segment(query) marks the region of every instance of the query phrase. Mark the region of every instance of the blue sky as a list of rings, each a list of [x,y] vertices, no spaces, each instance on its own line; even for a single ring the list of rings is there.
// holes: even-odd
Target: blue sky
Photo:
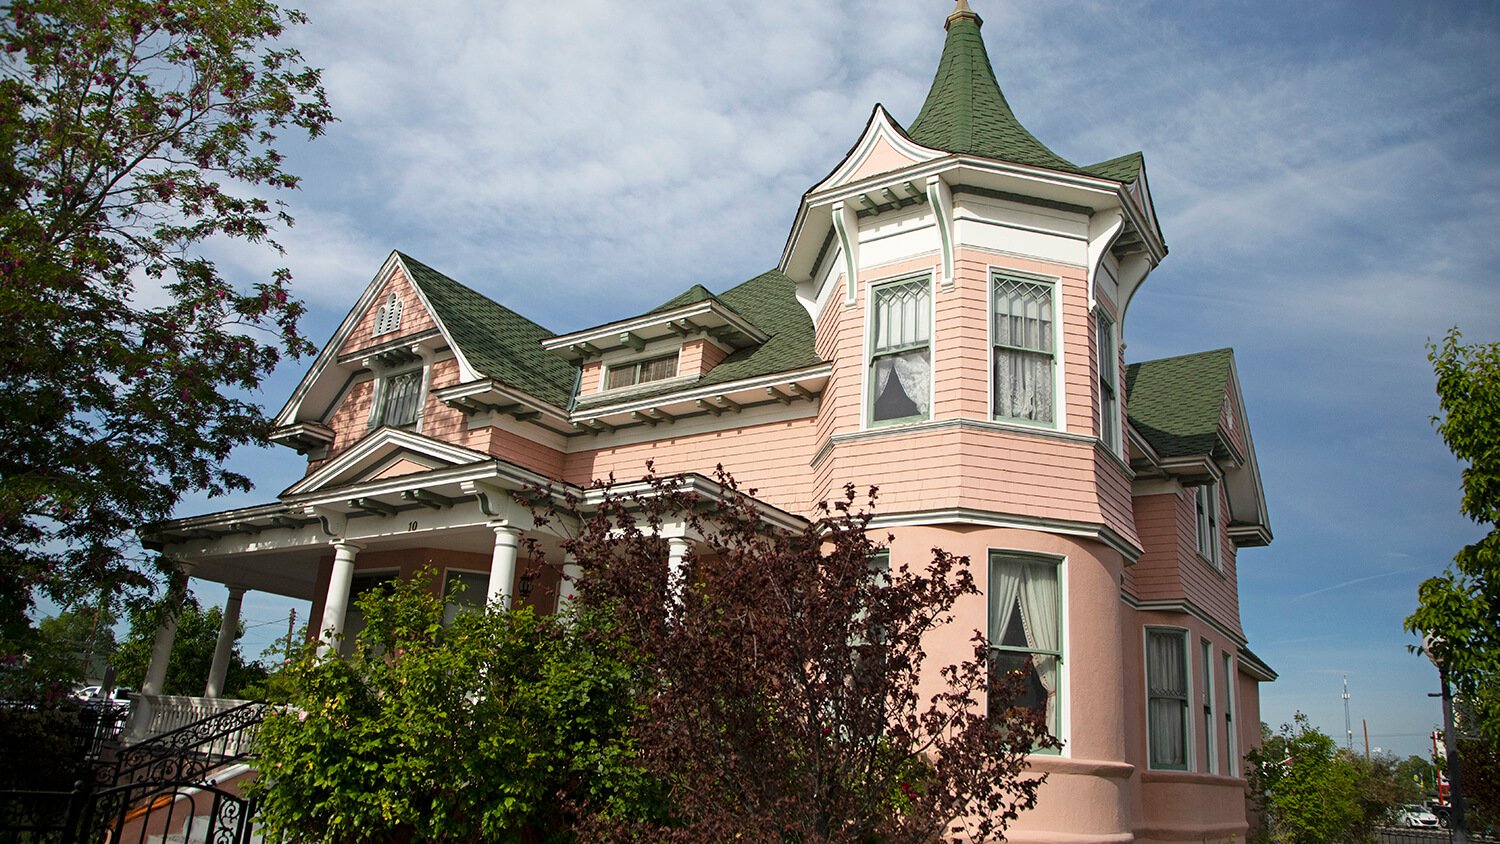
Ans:
[[[1368,721],[1371,746],[1419,754],[1438,715],[1432,666],[1407,652],[1401,621],[1414,605],[1416,587],[1481,532],[1457,516],[1459,468],[1431,429],[1436,403],[1423,343],[1458,325],[1472,342],[1500,340],[1500,12],[1490,3],[1071,0],[1031,3],[973,0],[999,81],[1022,123],[1057,153],[1083,164],[1142,149],[1170,254],[1134,301],[1124,327],[1128,361],[1234,346],[1277,540],[1240,554],[1242,609],[1250,646],[1282,675],[1262,691],[1263,718],[1275,727],[1301,709],[1330,734],[1343,738],[1342,675],[1349,677],[1356,746]],[[309,0],[310,23],[287,36],[324,74],[339,123],[315,144],[283,144],[303,188],[283,196],[299,224],[281,235],[285,257],[234,245],[214,248],[223,269],[249,282],[285,264],[311,309],[305,326],[315,342],[325,342],[391,249],[398,248],[561,333],[643,311],[698,282],[717,292],[776,264],[800,195],[840,161],[878,101],[905,124],[915,117],[935,69],[952,0],[748,0],[733,5],[651,0],[550,3],[368,0]],[[283,449],[241,452],[234,461],[259,484],[250,496],[183,502],[181,515],[269,500],[300,475],[300,460]],[[284,629],[288,604],[248,595],[246,650],[253,655]],[[262,400],[277,410],[305,365],[289,362],[266,386]]]

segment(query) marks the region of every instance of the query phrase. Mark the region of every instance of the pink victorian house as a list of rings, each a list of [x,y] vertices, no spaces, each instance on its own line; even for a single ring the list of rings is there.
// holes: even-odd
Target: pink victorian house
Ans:
[[[306,476],[267,505],[173,521],[158,528],[150,541],[197,577],[231,586],[231,612],[246,588],[309,600],[324,632],[350,634],[361,624],[349,599],[377,580],[431,566],[473,586],[466,594],[556,607],[556,582],[531,582],[520,539],[541,535],[511,493],[554,479],[581,489],[596,477],[639,477],[647,460],[714,493],[708,474],[721,462],[758,494],[770,519],[794,526],[849,482],[882,489],[876,529],[894,536],[892,556],[920,558],[934,545],[969,557],[986,591],[930,649],[937,660],[962,656],[970,629],[987,627],[999,661],[1034,658],[1033,692],[1064,748],[1031,761],[1050,776],[1039,803],[1007,835],[1018,842],[1228,841],[1247,832],[1241,756],[1259,737],[1258,686],[1276,675],[1247,649],[1237,594],[1238,551],[1270,543],[1269,520],[1231,350],[1126,364],[1121,341],[1130,302],[1166,253],[1140,153],[1082,167],[1061,158],[1021,127],[1001,94],[983,45],[980,18],[960,1],[927,102],[905,128],[878,105],[847,157],[803,196],[785,248],[771,271],[716,293],[697,285],[652,311],[559,336],[403,253],[391,254],[281,411],[273,440],[308,456]],[[674,556],[690,553],[696,539],[680,526],[664,526]]]

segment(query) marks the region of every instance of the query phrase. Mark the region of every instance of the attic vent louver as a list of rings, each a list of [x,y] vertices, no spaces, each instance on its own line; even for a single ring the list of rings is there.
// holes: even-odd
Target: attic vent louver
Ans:
[[[391,293],[386,303],[381,306],[377,312],[373,336],[378,336],[396,331],[399,327],[402,310],[402,303],[395,293]]]

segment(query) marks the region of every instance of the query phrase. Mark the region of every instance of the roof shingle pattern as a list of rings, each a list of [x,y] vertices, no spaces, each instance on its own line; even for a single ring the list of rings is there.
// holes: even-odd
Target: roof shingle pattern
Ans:
[[[1091,175],[1118,181],[1133,181],[1140,169],[1141,157],[1138,153],[1082,168],[1057,155],[1026,130],[1012,112],[997,81],[980,32],[983,20],[970,10],[963,9],[950,16],[943,54],[925,104],[907,131],[909,138],[926,147],[954,153],[975,155],[1075,174]],[[1129,165],[1131,159],[1137,166],[1132,170]]]
[[[1217,443],[1222,407],[1233,358],[1233,349],[1223,349],[1133,364],[1127,366],[1126,379],[1127,415],[1131,424],[1161,457],[1180,457],[1213,454]]]
[[[573,392],[576,370],[565,361],[543,350],[540,343],[556,334],[403,253],[398,253],[412,281],[417,285],[465,359],[479,372],[559,408],[566,408]]]

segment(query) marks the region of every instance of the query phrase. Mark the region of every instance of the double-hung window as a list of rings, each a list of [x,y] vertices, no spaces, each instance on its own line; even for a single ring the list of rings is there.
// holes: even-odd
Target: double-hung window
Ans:
[[[420,404],[423,370],[415,369],[393,375],[387,376],[383,379],[379,424],[392,427],[407,427],[415,425]]]
[[[1205,748],[1205,772],[1210,773],[1218,773],[1217,749],[1217,736],[1214,699],[1212,655],[1213,651],[1212,644],[1207,640],[1200,640],[1201,650],[1200,668],[1202,677],[1201,692],[1202,697],[1203,741]]]
[[[1195,499],[1197,546],[1198,553],[1216,568],[1220,567],[1219,516],[1218,483],[1211,482],[1195,487]]]
[[[931,280],[924,278],[879,286],[873,289],[871,358],[870,367],[870,419],[872,423],[918,420],[929,418],[931,389]]]
[[[485,609],[487,598],[489,576],[482,573],[448,570],[444,593],[444,625],[449,626],[463,613],[482,613]]]
[[[1114,324],[1101,308],[1096,310],[1100,405],[1100,440],[1113,453],[1119,452],[1119,407],[1117,389],[1118,356]]]
[[[1235,697],[1236,693],[1233,668],[1233,657],[1228,653],[1222,653],[1222,681],[1225,698],[1226,775],[1241,776],[1235,720]]]
[[[1063,657],[1058,561],[992,551],[990,560],[988,636],[992,669],[1000,676],[1021,672],[1024,688],[1020,698],[1011,704],[1044,711],[1048,732],[1060,736],[1061,704],[1060,686]]]
[[[999,418],[1051,424],[1055,418],[1054,385],[1055,341],[1054,328],[1054,287],[1047,283],[996,276],[994,280],[994,314],[993,337],[994,359],[994,416]]]
[[[1152,769],[1188,771],[1188,683],[1186,633],[1180,630],[1147,629],[1146,664],[1148,700],[1148,726],[1149,764]]]
[[[677,372],[678,356],[674,355],[621,364],[610,367],[608,377],[608,389],[613,389],[673,378]]]

